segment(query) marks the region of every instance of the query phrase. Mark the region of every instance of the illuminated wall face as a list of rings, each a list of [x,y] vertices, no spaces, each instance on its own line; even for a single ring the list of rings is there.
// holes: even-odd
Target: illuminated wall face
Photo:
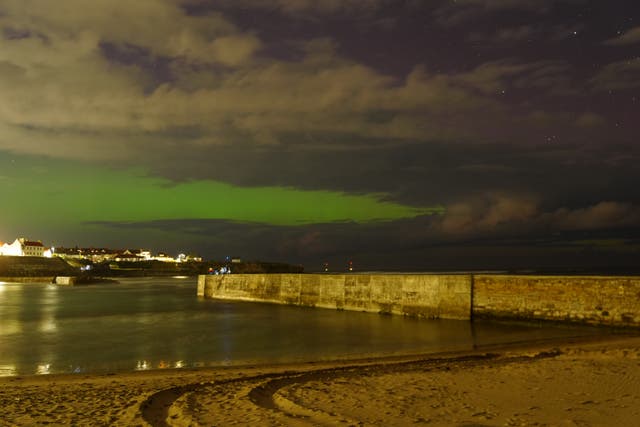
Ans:
[[[90,222],[137,222],[174,219],[220,219],[278,225],[299,225],[348,221],[357,222],[384,221],[440,212],[441,208],[419,208],[383,201],[380,194],[351,195],[327,191],[305,191],[280,187],[245,188],[208,180],[177,183],[147,176],[143,172],[110,170],[105,168],[94,168],[75,162],[50,162],[45,160],[24,158],[14,163],[4,162],[2,186],[3,199],[11,202],[5,204],[4,215],[11,226],[29,228],[29,224],[48,224],[53,227],[71,227]]]
[[[9,256],[22,256],[23,254],[22,247],[20,243],[16,240],[11,244],[3,244],[0,248],[0,255]]]

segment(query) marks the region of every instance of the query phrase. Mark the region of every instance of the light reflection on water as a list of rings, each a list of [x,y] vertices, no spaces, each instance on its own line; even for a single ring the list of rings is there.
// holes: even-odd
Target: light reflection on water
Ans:
[[[467,349],[476,344],[509,342],[557,336],[574,336],[595,333],[595,329],[568,327],[541,327],[534,325],[507,325],[498,323],[438,320],[432,321],[364,313],[264,304],[216,301],[196,298],[196,279],[168,278],[164,279],[125,279],[119,284],[104,284],[80,287],[61,287],[39,284],[0,284],[0,376],[59,373],[85,373],[216,366],[251,363],[308,361],[387,354],[399,354]]]
[[[5,376],[13,376],[18,375],[17,369],[15,365],[0,365],[0,377]]]

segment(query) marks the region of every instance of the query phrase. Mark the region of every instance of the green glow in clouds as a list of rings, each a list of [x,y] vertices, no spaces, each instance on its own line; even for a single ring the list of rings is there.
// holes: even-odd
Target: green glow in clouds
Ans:
[[[118,221],[133,222],[174,219],[219,219],[256,222],[278,225],[291,225],[345,221],[367,222],[379,220],[390,220],[430,213],[440,213],[442,208],[417,208],[381,201],[377,195],[348,195],[343,193],[326,191],[306,191],[277,187],[246,188],[213,181],[197,181],[177,184],[130,171],[118,171],[102,168],[92,168],[76,163],[57,161],[29,161],[22,158],[20,162],[1,161],[0,188],[2,199],[12,203],[4,203],[3,214],[9,219],[18,219],[21,224],[34,221],[60,225],[96,221]]]

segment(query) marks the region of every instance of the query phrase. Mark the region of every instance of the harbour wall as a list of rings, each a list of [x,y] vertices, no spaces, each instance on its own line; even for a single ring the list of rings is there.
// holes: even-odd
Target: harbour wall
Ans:
[[[471,279],[470,275],[335,274],[232,274],[228,275],[200,275],[198,282],[198,295],[209,298],[267,302],[326,308],[406,315],[426,318],[469,319],[471,311]]]
[[[518,275],[473,275],[473,315],[477,317],[523,319],[537,319],[617,326],[640,326],[640,277],[592,276],[540,276]]]
[[[54,283],[58,285],[69,286],[73,286],[77,284],[78,278],[74,276],[58,276],[54,278]]]
[[[266,302],[315,307],[395,314],[436,319],[459,319],[484,318],[530,320],[546,320],[601,325],[640,327],[640,277],[586,276],[539,276],[517,275],[455,274],[233,274],[229,275],[200,275],[198,281],[198,295],[207,298]]]

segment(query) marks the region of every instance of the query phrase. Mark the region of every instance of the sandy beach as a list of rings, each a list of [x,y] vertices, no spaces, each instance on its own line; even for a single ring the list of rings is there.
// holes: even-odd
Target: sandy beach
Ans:
[[[292,365],[238,367],[215,369],[149,371],[114,375],[54,375],[0,378],[0,426],[53,425],[188,426],[264,425],[269,426],[393,426],[418,425],[451,426],[637,426],[640,415],[640,336],[614,336],[606,338],[515,345],[497,348],[482,348],[460,353]]]

